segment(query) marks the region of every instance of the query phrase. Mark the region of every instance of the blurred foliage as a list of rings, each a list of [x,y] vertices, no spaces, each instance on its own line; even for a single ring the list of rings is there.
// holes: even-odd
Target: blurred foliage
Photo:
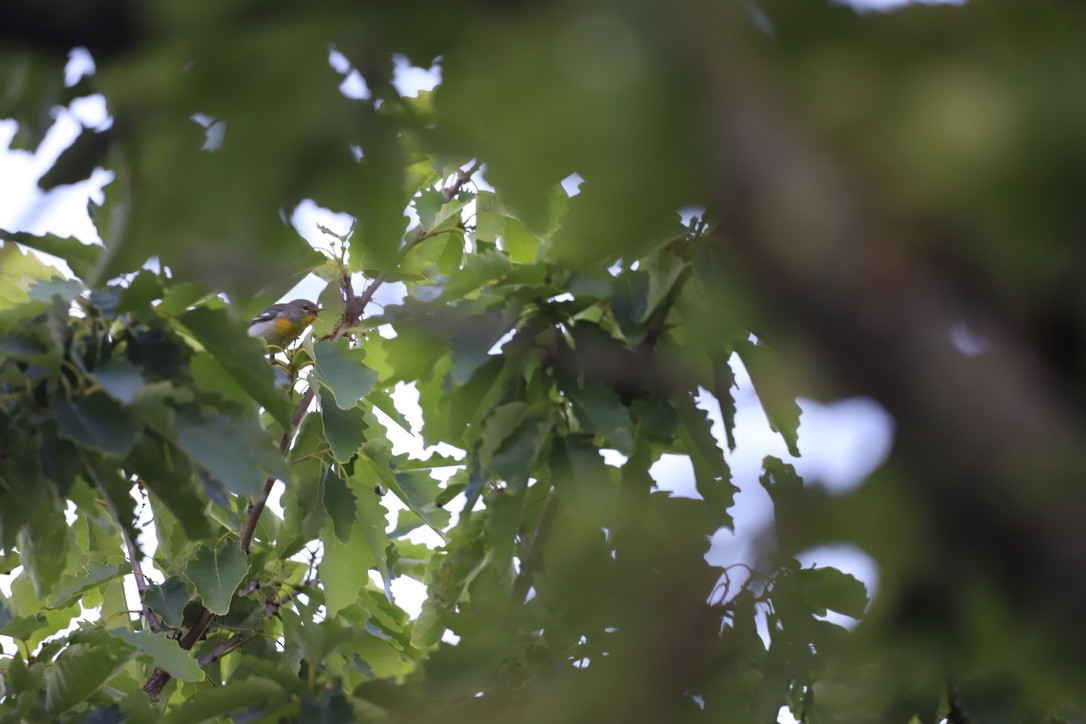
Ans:
[[[721,721],[772,722],[784,706],[805,722],[1082,721],[1086,645],[1081,434],[1086,384],[1081,195],[1086,167],[1083,8],[1060,0],[981,2],[868,15],[822,1],[399,4],[207,2],[166,3],[54,0],[0,7],[0,117],[17,119],[16,148],[37,149],[58,105],[101,91],[113,117],[109,130],[85,131],[38,185],[72,184],[100,165],[116,175],[91,213],[104,245],[8,231],[0,251],[0,571],[16,571],[10,597],[0,597],[0,634],[17,643],[0,657],[0,721]],[[700,398],[720,406],[727,446],[735,448],[732,355],[746,365],[768,418],[794,455],[803,436],[795,396],[872,395],[895,416],[898,437],[891,460],[856,491],[836,497],[805,484],[786,463],[767,457],[761,483],[774,502],[775,528],[754,568],[708,564],[709,536],[730,526],[735,485]],[[270,359],[242,322],[311,271],[327,282],[324,317],[298,347]],[[880,588],[869,613],[865,586],[840,570],[800,567],[793,555],[835,540],[857,543],[880,564]],[[398,382],[418,388],[425,444],[448,443],[463,457],[393,455],[385,425],[410,426],[390,398]],[[285,220],[307,198],[356,219],[333,259],[314,251]],[[666,452],[691,459],[698,499],[662,492],[648,470]],[[394,53],[443,71],[436,91],[401,98],[392,84]],[[394,604],[390,582],[403,575],[426,584],[427,600],[415,619]],[[344,97],[328,51],[341,51],[371,91],[365,100]],[[63,58],[74,45],[91,49],[97,72],[65,87]],[[362,317],[378,285],[402,281],[405,300]],[[142,525],[154,527],[156,576],[143,580]],[[75,276],[65,280],[25,247],[65,259]],[[262,504],[274,480],[285,483],[282,518]],[[442,538],[432,549],[407,535],[425,525]],[[124,577],[135,576],[144,600],[125,601]],[[405,507],[390,531],[383,494]],[[964,328],[980,341],[959,351],[951,333]],[[573,197],[559,183],[576,172],[584,182]],[[863,620],[852,630],[832,622],[830,612]],[[601,450],[620,450],[626,462],[607,464]],[[455,468],[443,483],[429,471]]]

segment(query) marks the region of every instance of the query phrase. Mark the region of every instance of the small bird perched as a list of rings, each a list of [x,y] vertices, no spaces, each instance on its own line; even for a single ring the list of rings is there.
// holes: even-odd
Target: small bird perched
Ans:
[[[284,348],[301,334],[318,316],[321,309],[317,304],[305,299],[297,299],[286,303],[274,304],[253,318],[248,326],[248,337],[262,337],[268,345]]]

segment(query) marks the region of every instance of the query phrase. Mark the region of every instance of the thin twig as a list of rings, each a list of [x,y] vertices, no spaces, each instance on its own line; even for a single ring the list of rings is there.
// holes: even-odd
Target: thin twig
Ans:
[[[147,586],[147,581],[142,569],[140,552],[132,539],[123,526],[120,526],[121,533],[128,555],[137,591],[141,604],[143,616],[150,631],[157,633],[163,630],[161,622],[157,614],[144,602]]]
[[[559,503],[558,497],[552,489],[548,497],[539,522],[523,557],[519,574],[515,580],[512,588],[511,599],[514,603],[523,603],[534,581],[535,573],[542,567],[543,550],[544,544],[558,509]]]
[[[234,635],[214,648],[210,651],[196,658],[197,664],[203,668],[220,659],[228,653],[242,644],[245,640],[245,636],[239,633]]]

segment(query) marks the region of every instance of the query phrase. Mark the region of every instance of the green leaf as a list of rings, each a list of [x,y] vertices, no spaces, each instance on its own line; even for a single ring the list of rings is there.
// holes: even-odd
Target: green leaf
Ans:
[[[147,587],[144,597],[143,602],[158,614],[166,625],[172,628],[180,628],[182,624],[182,617],[183,611],[190,599],[189,590],[178,576],[170,576],[161,584],[152,584]]]
[[[335,534],[331,525],[326,525],[321,534],[321,539],[324,545],[324,556],[319,566],[320,579],[325,592],[325,603],[329,617],[336,615],[342,609],[356,602],[360,592],[369,581],[368,570],[376,563],[363,534],[356,523],[347,542],[343,542]]]
[[[77,239],[71,237],[65,238],[50,234],[45,234],[38,236],[24,232],[10,232],[0,231],[1,236],[31,248],[63,259],[78,277],[86,279],[95,266],[102,251],[102,247],[94,244],[85,244]]]
[[[337,475],[334,468],[330,467],[324,478],[322,504],[332,521],[335,535],[342,542],[347,542],[351,536],[356,517],[357,506],[355,494],[344,480]]]
[[[647,272],[648,276],[648,286],[646,298],[645,309],[639,321],[646,322],[652,314],[667,297],[688,266],[688,264],[674,254],[660,253],[649,258],[639,268]]]
[[[365,356],[365,350],[360,348],[350,348],[346,339],[319,342],[314,347],[314,365],[312,377],[332,393],[338,406],[344,410],[353,408],[372,390],[377,378],[377,373],[363,363]]]
[[[697,491],[716,513],[722,514],[732,507],[737,489],[731,482],[731,472],[711,432],[711,424],[705,412],[696,406],[692,400],[686,399],[676,407],[682,422],[679,432],[679,438],[691,460],[694,470]],[[732,523],[730,515],[725,516],[729,527]]]
[[[527,264],[535,261],[539,240],[519,220],[512,218],[506,218],[502,232],[502,247],[514,262]]]
[[[353,724],[358,720],[354,711],[341,690],[331,691],[325,690],[320,692],[318,699],[315,701],[306,696],[300,701],[299,720],[309,723],[320,724]]]
[[[326,387],[320,387],[320,406],[323,425],[328,444],[336,460],[342,462],[346,462],[353,458],[364,441],[367,426],[365,411],[357,407],[345,409],[336,404],[332,394]]]
[[[65,570],[68,552],[71,545],[69,530],[63,514],[50,503],[36,505],[28,525],[19,530],[16,537],[21,560],[39,598],[44,598],[49,595],[61,578]]]
[[[117,402],[103,392],[96,392],[71,402],[62,394],[54,397],[53,406],[59,436],[84,447],[96,450],[116,458],[125,458],[139,439],[141,429],[130,413]]]
[[[392,369],[391,374],[384,382],[414,382],[425,379],[429,379],[440,357],[447,352],[447,346],[439,337],[414,325],[405,322],[396,325],[397,337],[382,342],[388,362]]]
[[[755,390],[761,402],[772,429],[780,433],[785,442],[790,455],[799,457],[798,438],[801,410],[796,401],[796,396],[781,364],[764,344],[754,344],[747,341],[735,345],[736,351],[748,372]]]
[[[242,323],[232,317],[228,310],[199,307],[180,315],[179,320],[229,374],[258,404],[266,409],[284,429],[289,427],[292,411],[288,400],[275,385],[273,371],[264,356],[267,347],[260,340],[248,337]]]
[[[115,675],[132,657],[119,655],[115,649],[81,644],[75,644],[68,647],[45,673],[44,681],[46,698],[45,705],[51,714],[59,714],[85,701]]]
[[[582,388],[567,389],[566,391],[572,401],[575,414],[583,430],[603,436],[616,448],[627,455],[632,454],[633,440],[630,435],[630,416],[628,408],[624,406],[616,393],[609,388],[599,385],[587,385]]]
[[[116,310],[118,314],[129,313],[138,313],[150,307],[152,302],[162,296],[163,292],[162,284],[157,275],[145,269],[139,272],[123,290]]]
[[[426,472],[418,471],[396,472],[388,486],[408,507],[420,516],[425,523],[439,534],[449,525],[450,513],[436,506],[435,499],[440,491],[439,483]]]
[[[541,403],[530,407],[524,402],[517,401],[498,406],[486,420],[480,446],[479,459],[483,470],[505,479],[516,490],[526,484],[553,424],[549,416],[550,408],[549,403]]]
[[[119,402],[126,405],[131,404],[145,384],[144,378],[138,367],[123,359],[114,358],[101,367],[90,373],[91,377],[102,386],[103,390],[113,398]]]
[[[154,633],[150,631],[134,631],[126,629],[115,628],[108,630],[109,635],[124,641],[133,647],[142,655],[150,658],[154,665],[180,680],[193,682],[202,680],[206,677],[191,653],[180,648],[175,640],[162,633]]]
[[[175,446],[164,440],[155,440],[146,435],[134,450],[129,459],[140,475],[144,486],[176,517],[188,539],[197,541],[212,537],[212,531],[205,513],[206,501],[196,490],[191,466],[185,454]]]
[[[242,680],[231,680],[228,686],[217,687],[201,691],[199,695],[189,698],[171,710],[159,720],[163,724],[190,724],[194,722],[218,721],[228,717],[237,712],[249,714],[253,711],[262,711],[270,708],[285,696],[282,687],[274,682],[259,676],[251,676]]]
[[[802,569],[790,575],[796,579],[792,582],[799,590],[815,615],[825,615],[827,609],[835,611],[854,618],[860,618],[864,614],[868,601],[865,585],[853,576],[831,567]]]
[[[216,550],[204,544],[197,549],[195,557],[186,564],[183,573],[207,609],[217,615],[225,615],[229,610],[231,598],[250,570],[249,560],[233,540],[226,539]]]
[[[34,280],[28,289],[28,295],[30,299],[49,302],[56,298],[65,303],[70,303],[86,290],[84,286],[78,279],[64,279],[60,277],[53,277],[47,280]]]
[[[260,429],[254,420],[238,417],[218,415],[205,420],[192,410],[185,410],[177,416],[175,427],[177,442],[195,463],[206,469],[211,476],[225,486],[230,492],[242,496],[254,497],[260,494],[266,473],[277,473],[283,469],[283,462],[266,431]]]
[[[108,581],[128,574],[132,570],[127,563],[118,566],[92,561],[88,561],[80,567],[84,574],[68,577],[64,582],[54,590],[46,605],[47,608],[63,608],[74,602],[76,598]]]
[[[391,580],[394,576],[389,566],[387,550],[390,542],[386,529],[388,525],[387,510],[381,503],[380,498],[372,493],[366,495],[367,486],[372,490],[372,486],[355,478],[350,481],[359,496],[356,528],[363,535],[374,561],[376,570],[381,574],[387,598],[392,601]]]

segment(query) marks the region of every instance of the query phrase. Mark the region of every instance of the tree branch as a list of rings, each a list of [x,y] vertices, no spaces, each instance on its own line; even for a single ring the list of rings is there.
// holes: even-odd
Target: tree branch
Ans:
[[[189,651],[206,631],[213,618],[213,614],[204,607],[197,622],[180,641],[179,645],[182,650]],[[143,690],[152,701],[157,701],[163,689],[172,676],[160,668],[155,670],[144,685]]]
[[[377,290],[388,277],[385,271],[380,273],[360,295],[355,295],[350,275],[345,272],[342,276],[340,285],[344,298],[344,312],[336,326],[324,339],[339,339],[346,335],[348,329],[358,322]],[[239,548],[248,556],[251,552],[251,545],[259,519],[265,508],[276,478],[269,475],[264,482],[260,498],[254,500],[248,505],[245,523],[239,532]],[[289,449],[294,433],[308,412],[315,395],[315,388],[310,384],[304,392],[292,417],[290,428],[284,432],[280,442],[280,452],[285,455]],[[446,202],[450,201],[462,187],[481,167],[481,162],[475,161],[466,169],[458,170],[456,179],[442,192]],[[191,650],[192,646],[206,630],[212,619],[212,615],[205,607],[199,621],[181,641],[181,649]],[[165,671],[157,668],[143,687],[153,701],[157,699],[170,677]],[[208,662],[215,660],[239,642],[237,634],[208,654]],[[426,237],[426,232],[420,228],[404,250],[404,254]],[[222,653],[212,656],[219,648],[223,649]]]
[[[147,605],[143,603],[147,587],[146,578],[142,570],[141,559],[141,553],[123,526],[119,526],[121,531],[122,539],[127,551],[138,595],[140,599],[143,615],[149,630],[156,633],[160,632],[163,628],[160,620],[155,612]]]

